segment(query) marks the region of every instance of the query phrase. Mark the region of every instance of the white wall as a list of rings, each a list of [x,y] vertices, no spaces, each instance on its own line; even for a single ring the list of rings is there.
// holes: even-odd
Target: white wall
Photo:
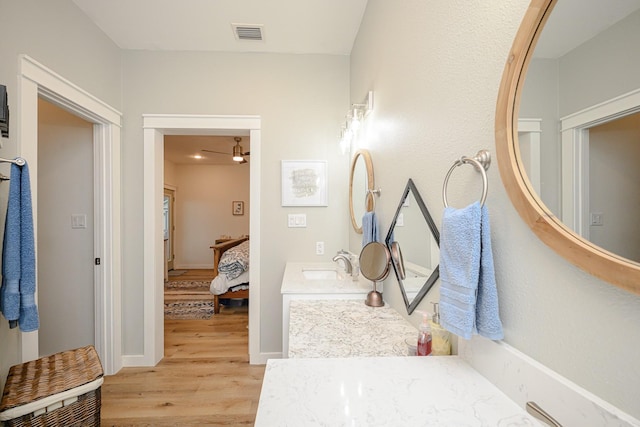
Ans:
[[[262,152],[260,181],[262,204],[259,208],[261,216],[261,352],[279,352],[281,348],[281,302],[280,287],[286,261],[328,261],[347,241],[348,212],[347,197],[349,158],[341,155],[337,140],[340,125],[348,108],[348,57],[340,56],[126,51],[123,60],[124,92],[126,96],[124,137],[122,149],[124,174],[126,183],[123,189],[124,224],[123,237],[123,323],[128,326],[123,332],[125,354],[142,354],[143,332],[143,301],[142,237],[143,227],[143,150],[142,113],[183,114],[258,115],[262,118],[261,138]],[[280,162],[284,159],[292,160],[309,159],[329,160],[329,207],[281,208],[280,189]],[[307,213],[307,228],[287,228],[287,213]],[[326,241],[325,256],[315,256],[315,241]]]
[[[18,153],[17,138],[18,109],[17,98],[18,54],[26,54],[116,108],[120,110],[122,97],[121,83],[120,50],[69,0],[54,1],[34,0],[13,1],[9,0],[0,0],[0,58],[0,83],[7,86],[10,110],[10,138],[1,140],[0,157],[13,158]],[[0,386],[3,386],[9,367],[19,362],[20,354],[17,329],[9,330],[7,322],[1,317],[0,327]],[[0,223],[4,225],[4,220],[8,185],[0,185]],[[0,166],[0,172],[8,174],[8,165],[4,164]],[[30,168],[32,183],[36,176],[34,168]],[[36,159],[26,159],[32,166]],[[2,235],[4,226],[0,230]]]
[[[177,185],[177,178],[176,173],[177,175],[176,169],[177,165],[169,160],[165,159],[164,164],[164,184],[174,187]]]
[[[249,234],[249,164],[240,165],[177,165],[177,184],[175,214],[176,227],[175,242],[175,269],[204,268],[213,268],[213,253],[210,246],[223,235],[235,237]],[[244,201],[245,215],[232,215],[232,201]]]
[[[94,258],[93,183],[93,125],[41,99],[38,110],[38,224],[37,262],[38,278],[38,305],[40,317],[39,342],[39,351],[42,356],[95,343],[94,328]],[[72,229],[71,214],[86,214],[86,228]]]
[[[604,101],[637,89],[640,72],[640,57],[635,50],[629,50],[629,45],[640,38],[640,11],[637,11],[572,51],[561,58],[559,79],[560,97],[559,108],[560,118]]]
[[[375,110],[366,122],[366,135],[361,143],[371,150],[376,174],[376,184],[384,190],[377,204],[384,230],[388,226],[407,178],[412,177],[439,227],[442,216],[441,190],[444,177],[454,160],[487,147],[495,155],[494,123],[497,94],[503,70],[512,42],[528,4],[526,0],[507,2],[496,0],[473,2],[459,0],[443,2],[370,0],[351,57],[351,101],[361,100],[368,90],[375,91]],[[640,376],[637,354],[640,350],[640,335],[634,332],[640,328],[640,297],[621,290],[589,275],[574,267],[537,239],[512,207],[494,163],[488,172],[489,192],[487,203],[491,218],[493,248],[502,320],[504,324],[506,342],[609,402],[637,417],[640,413],[636,398]],[[454,206],[463,206],[479,196],[479,180],[472,167],[456,171],[449,184],[449,202]],[[406,313],[394,277],[385,280],[384,299],[398,310]],[[428,303],[434,288],[418,309],[430,310]],[[417,325],[420,317],[414,314],[410,320]]]

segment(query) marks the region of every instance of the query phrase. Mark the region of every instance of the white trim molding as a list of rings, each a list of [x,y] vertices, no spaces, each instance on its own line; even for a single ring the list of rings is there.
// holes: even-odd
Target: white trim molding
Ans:
[[[640,88],[561,118],[560,123],[562,154],[561,178],[562,222],[586,239],[589,238],[589,144],[589,128],[621,118],[640,111]]]
[[[251,364],[264,364],[267,360],[260,353],[260,191],[261,145],[261,120],[259,116],[174,115],[167,114],[143,114],[144,142],[144,256],[144,355],[128,359],[126,363],[139,363],[135,366],[154,366],[162,359],[164,352],[164,327],[163,278],[164,260],[162,218],[164,153],[163,146],[164,135],[178,134],[207,135],[249,135],[251,143],[250,184],[250,278],[249,321],[249,351]]]
[[[18,94],[18,154],[28,160],[30,167],[33,203],[35,239],[37,244],[37,212],[38,98],[41,97],[94,124],[94,201],[96,209],[95,218],[95,257],[101,258],[101,265],[95,268],[95,319],[96,329],[95,346],[107,375],[115,373],[122,367],[121,284],[121,261],[120,150],[122,114],[118,111],[28,56],[20,55]],[[37,331],[22,335],[21,343],[22,361],[39,358]]]

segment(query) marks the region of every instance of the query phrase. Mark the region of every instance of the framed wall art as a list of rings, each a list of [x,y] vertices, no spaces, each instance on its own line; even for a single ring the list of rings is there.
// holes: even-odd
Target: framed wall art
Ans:
[[[233,215],[244,215],[244,202],[242,201],[233,201],[232,204],[232,211]]]
[[[327,162],[320,160],[300,160],[294,161],[282,160],[282,206],[328,206],[327,189],[328,185],[327,178]]]

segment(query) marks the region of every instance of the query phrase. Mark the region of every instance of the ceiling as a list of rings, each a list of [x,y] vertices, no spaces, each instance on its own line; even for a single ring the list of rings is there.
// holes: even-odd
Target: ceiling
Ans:
[[[350,55],[368,0],[179,0],[72,0],[120,49],[168,51],[205,51]],[[199,164],[238,165],[230,159],[235,142],[231,132],[226,136],[165,135],[165,158],[176,164]],[[262,25],[262,41],[236,39],[232,24]],[[241,143],[244,151],[249,151],[249,137],[245,134]],[[228,152],[228,156],[205,152],[201,149]],[[194,154],[201,154],[205,158],[195,159]]]
[[[557,2],[542,32],[534,53],[534,57],[554,59],[559,58],[640,8],[640,0],[563,0]]]
[[[249,163],[239,164],[232,160],[232,153],[233,147],[236,143],[233,136],[197,135],[164,135],[164,159],[178,165],[235,165],[241,167]],[[248,136],[242,136],[240,143],[244,152],[250,152],[250,142]],[[229,154],[221,154],[202,151],[204,149],[215,151]],[[203,158],[197,160],[194,156],[200,154]],[[245,156],[245,159],[250,162],[250,156]]]
[[[98,27],[122,49],[178,51],[268,52],[272,53],[327,54],[350,55],[368,0],[179,0],[72,0]],[[263,41],[237,40],[231,24],[263,25]]]

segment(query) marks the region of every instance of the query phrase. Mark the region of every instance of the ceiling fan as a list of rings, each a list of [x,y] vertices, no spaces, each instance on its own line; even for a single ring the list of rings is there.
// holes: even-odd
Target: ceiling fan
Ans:
[[[248,162],[243,156],[249,156],[251,152],[244,152],[242,146],[240,145],[241,137],[234,137],[236,144],[233,148],[232,155],[232,159],[240,164]],[[227,155],[230,153],[221,152],[212,150],[202,149],[201,151],[219,154],[223,154]]]

